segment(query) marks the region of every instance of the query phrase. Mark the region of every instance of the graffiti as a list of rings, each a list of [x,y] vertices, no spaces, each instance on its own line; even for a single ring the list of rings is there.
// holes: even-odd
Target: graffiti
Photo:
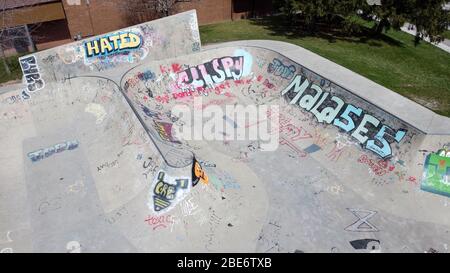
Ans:
[[[194,157],[193,161],[192,170],[192,186],[195,186],[199,183],[197,182],[201,182],[206,185],[208,184],[209,179],[205,172],[203,170],[199,162]]]
[[[358,218],[358,220],[344,229],[347,231],[362,232],[377,232],[378,230],[374,225],[367,221],[371,218],[378,212],[374,211],[367,210],[353,209],[349,208],[347,209]],[[366,214],[365,216],[361,216],[361,214]]]
[[[369,250],[371,253],[380,252],[380,242],[379,240],[371,239],[360,239],[358,240],[354,240],[349,242],[354,249],[357,250]]]
[[[84,44],[86,55],[89,58],[98,56],[103,55],[107,55],[139,48],[141,45],[141,37],[135,33],[129,32],[123,33],[117,33],[107,36],[99,38],[95,40],[85,42]]]
[[[421,185],[421,189],[425,191],[446,196],[450,197],[450,150],[446,145],[435,153],[428,154],[425,159],[424,168]]]
[[[93,103],[89,103],[84,110],[87,113],[89,113],[95,116],[96,118],[96,124],[101,124],[106,116],[107,115],[105,110],[103,106],[99,104]]]
[[[109,168],[118,167],[119,163],[119,162],[117,159],[111,162],[106,162],[102,164],[99,166],[97,166],[97,171],[99,172],[105,169],[105,168]]]
[[[280,136],[279,144],[282,145],[286,145],[290,150],[294,152],[296,156],[302,157],[306,157],[307,155],[307,153],[303,150],[300,148],[295,144],[288,139],[282,136]]]
[[[340,185],[332,185],[334,186],[329,186],[325,189],[329,192],[333,194],[338,195],[343,192],[344,192],[344,190],[342,186]]]
[[[157,176],[155,185],[153,191],[153,203],[154,211],[158,212],[165,209],[169,207],[173,201],[177,198],[177,193],[179,189],[184,190],[189,189],[189,179],[185,178],[181,178],[171,179],[177,184],[172,184],[165,181],[169,181],[169,176],[165,177],[166,175],[164,171],[160,171]]]
[[[181,210],[182,214],[184,217],[189,216],[195,215],[198,211],[195,210],[198,208],[198,205],[194,204],[192,200],[194,198],[191,198],[188,200],[183,201],[180,205],[181,205]]]
[[[336,141],[331,151],[325,155],[331,160],[329,161],[333,161],[337,162],[340,158],[343,152],[346,145],[338,141]]]
[[[61,209],[62,207],[61,203],[62,199],[61,197],[54,197],[56,198],[47,199],[40,203],[38,209],[38,210],[42,216],[43,215],[50,211],[53,211]]]
[[[240,189],[240,186],[236,181],[229,173],[225,172],[218,172],[217,170],[217,174],[215,171],[215,175],[211,175],[211,183],[215,188],[217,190],[223,191],[227,189]]]
[[[159,228],[166,228],[169,226],[173,225],[174,221],[172,215],[167,215],[163,216],[148,216],[147,219],[144,220],[144,222],[147,222],[149,226],[151,226],[153,230],[155,230]]]
[[[266,80],[263,82],[263,85],[269,89],[273,89],[275,86],[274,84],[270,83],[268,79],[264,79]]]
[[[192,164],[192,154],[189,150],[183,149],[169,149],[164,155],[164,156],[169,164],[175,167],[180,168],[185,167],[191,164]]]
[[[413,176],[409,176],[408,178],[408,182],[410,182],[412,184],[417,185],[417,178]]]
[[[199,162],[202,166],[209,167],[216,167],[216,164],[206,161],[200,160]]]
[[[194,42],[192,45],[192,50],[193,52],[200,51],[200,43],[198,42]]]
[[[156,79],[156,77],[155,73],[149,70],[145,70],[147,71],[137,73],[134,77],[132,77],[126,81],[124,85],[124,89],[127,90],[130,88],[134,87],[141,81],[145,82],[147,81],[151,81]],[[152,95],[149,97],[153,97],[153,93]]]
[[[28,158],[33,162],[36,162],[45,158],[47,158],[51,156],[56,153],[61,153],[62,151],[75,149],[79,146],[79,142],[76,140],[74,141],[68,141],[56,144],[56,145],[44,149],[40,149],[36,151],[31,152],[27,154]]]
[[[81,253],[81,244],[77,241],[71,241],[66,244],[66,248],[68,251],[68,253]]]
[[[43,88],[44,88],[45,84],[44,80],[41,77],[35,56],[31,54],[31,56],[19,58],[19,62],[26,82],[27,88],[25,91],[24,89],[25,95],[28,95],[27,92],[34,92]]]
[[[11,248],[4,248],[0,250],[0,253],[13,253],[13,249]]]
[[[154,121],[154,127],[157,131],[162,140],[173,143],[177,144],[181,144],[181,142],[175,139],[172,134],[172,128],[173,124],[171,123],[162,122],[158,121]]]
[[[279,59],[275,58],[274,58],[272,62],[268,66],[267,72],[286,79],[292,79],[296,70],[295,66],[293,65],[288,66],[283,64]]]
[[[309,133],[302,127],[297,126],[290,123],[285,125],[284,124],[280,126],[280,128],[279,132],[281,133],[285,133],[284,135],[290,139],[291,141],[295,141],[305,139],[309,139],[313,136]],[[282,115],[280,115],[280,120],[282,119]]]
[[[367,164],[374,173],[378,176],[382,176],[394,170],[395,166],[388,164],[390,163],[386,160],[379,160],[375,162],[374,160],[370,159],[369,159],[367,155],[361,155],[359,159],[358,158],[358,162],[363,164]]]
[[[84,185],[83,181],[79,180],[78,180],[73,184],[69,185],[68,190],[71,193],[77,193],[81,191],[84,187]]]
[[[162,120],[161,113],[159,112],[154,111],[143,105],[141,107],[143,112],[144,112],[145,115],[151,118],[155,119]]]
[[[424,253],[440,253],[438,251],[433,248],[429,248],[428,251],[424,251]]]
[[[191,67],[179,73],[178,74],[178,82],[177,80],[178,87],[182,88],[191,85],[194,87],[203,87],[212,86],[215,84],[224,82],[226,80],[232,79],[236,80],[241,78],[243,74],[244,64],[244,56],[237,56],[235,57],[225,57],[214,59],[212,61],[198,65],[198,66]]]
[[[313,83],[310,84],[309,80],[305,77],[297,75],[294,79],[281,93],[282,96],[286,96],[290,104],[295,104],[313,114],[319,123],[324,123],[331,124],[348,133],[367,149],[375,153],[382,158],[386,158],[392,156],[391,143],[395,142],[399,143],[405,136],[407,131],[403,128],[396,131],[388,126],[381,123],[380,120],[358,108],[351,104],[347,104],[340,98],[336,96],[329,98],[330,92],[323,92],[321,87]]]
[[[9,104],[13,104],[20,101],[21,99],[21,98],[20,94],[16,94],[18,95],[14,95],[9,97],[4,100],[6,102]]]
[[[9,231],[7,232],[5,238],[6,236],[6,241],[0,241],[0,244],[13,242],[13,241],[10,236],[11,232],[12,231]]]
[[[266,63],[266,61],[262,58],[256,58],[255,62],[260,69],[264,68],[263,67]]]
[[[141,174],[145,176],[146,180],[149,173],[154,173],[158,167],[156,163],[153,159],[152,157],[148,157],[146,161],[145,159],[142,166],[145,171]],[[140,155],[140,158],[137,159],[140,160],[142,159],[142,155]]]

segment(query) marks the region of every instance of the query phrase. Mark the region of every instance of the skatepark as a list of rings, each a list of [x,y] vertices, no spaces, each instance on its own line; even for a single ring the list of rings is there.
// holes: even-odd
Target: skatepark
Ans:
[[[337,252],[450,252],[450,226],[450,120],[371,81],[298,46],[281,42],[257,40],[201,46],[195,10],[172,16],[24,56],[19,60],[24,74],[23,83],[0,90],[0,247],[2,253],[15,252]],[[257,114],[239,117],[229,110],[239,106]],[[216,124],[205,129],[208,115]],[[259,137],[247,137],[245,132],[257,132]]]

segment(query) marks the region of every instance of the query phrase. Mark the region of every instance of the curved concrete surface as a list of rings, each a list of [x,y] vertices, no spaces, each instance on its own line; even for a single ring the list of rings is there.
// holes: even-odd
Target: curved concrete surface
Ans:
[[[0,176],[0,251],[5,252],[363,252],[448,252],[450,220],[448,203],[450,164],[442,148],[450,143],[448,120],[372,82],[297,46],[271,41],[247,41],[211,46],[198,52],[199,40],[194,12],[165,18],[189,25],[192,32],[186,35],[185,49],[176,49],[177,39],[168,35],[164,50],[154,56],[150,54],[134,63],[117,64],[105,70],[87,69],[65,69],[60,56],[42,61],[64,47],[36,54],[37,70],[31,59],[24,70],[27,89],[2,93],[0,111]],[[227,115],[219,116],[227,130],[219,133],[224,134],[270,122],[270,140],[189,140],[179,137],[180,130],[188,129],[187,120],[176,111],[183,105],[195,114],[212,106],[226,113],[227,106],[268,106],[256,124]],[[271,139],[279,146],[273,150],[264,148]],[[156,31],[165,26],[154,21]]]

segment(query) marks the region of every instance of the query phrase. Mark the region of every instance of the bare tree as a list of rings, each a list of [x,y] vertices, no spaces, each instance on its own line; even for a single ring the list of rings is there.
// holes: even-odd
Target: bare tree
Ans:
[[[175,13],[176,5],[179,2],[189,2],[192,0],[134,0],[132,1],[123,1],[118,8],[117,5],[115,7],[124,11],[128,19],[128,23],[131,25],[137,24],[168,16]]]
[[[39,28],[41,24],[40,23],[31,25],[21,25],[19,26],[15,25],[15,19],[18,15],[17,13],[17,9],[8,5],[8,1],[4,0],[0,2],[0,56],[5,70],[8,75],[12,74],[7,61],[5,51],[12,48],[17,48],[28,51],[28,49],[31,45],[31,50],[35,52],[36,48],[30,35],[35,32],[37,28]],[[31,6],[26,7],[30,8]]]
[[[156,0],[156,8],[157,12],[164,16],[169,16],[173,10],[176,3],[180,1],[174,0]]]

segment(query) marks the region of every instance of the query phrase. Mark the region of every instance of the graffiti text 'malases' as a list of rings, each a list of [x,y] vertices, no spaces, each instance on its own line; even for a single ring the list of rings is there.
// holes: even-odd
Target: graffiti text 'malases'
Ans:
[[[346,103],[340,98],[336,96],[330,96],[330,92],[323,92],[321,87],[315,84],[310,84],[307,78],[297,75],[294,79],[281,93],[281,95],[286,95],[290,101],[290,104],[296,104],[307,111],[312,113],[320,123],[333,124],[348,133],[362,144],[364,148],[372,151],[381,157],[386,158],[392,156],[392,151],[390,144],[394,142],[400,142],[406,134],[406,130],[400,129],[396,131],[388,126],[383,124],[376,118],[351,104]]]

